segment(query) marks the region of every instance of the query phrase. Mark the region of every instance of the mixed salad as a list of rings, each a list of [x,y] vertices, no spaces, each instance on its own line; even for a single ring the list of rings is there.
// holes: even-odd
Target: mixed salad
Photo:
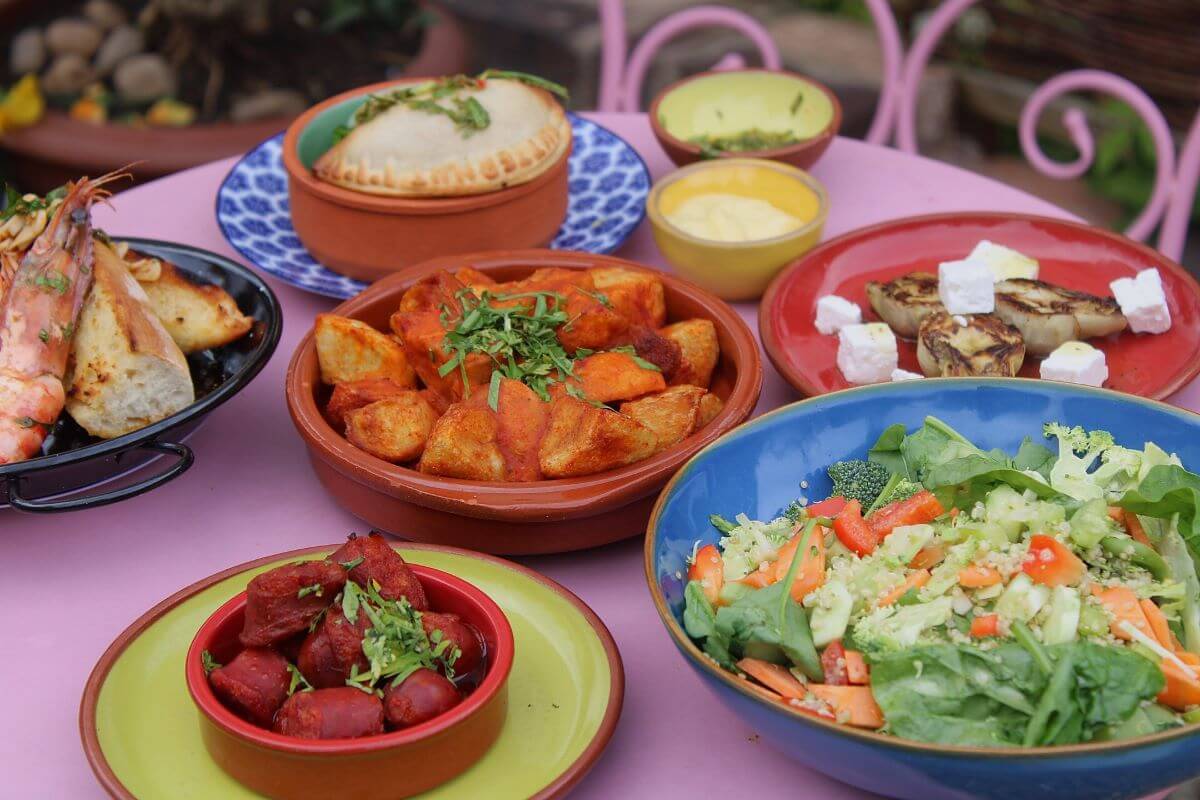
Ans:
[[[1119,446],[1110,434],[1051,422],[1044,425],[1045,444],[1027,439],[1015,454],[981,449],[941,420],[931,417],[912,434],[899,424],[886,429],[864,459],[829,465],[833,494],[817,503],[800,498],[771,521],[710,517],[721,536],[718,545],[697,546],[690,563],[683,619],[687,632],[709,657],[767,697],[814,715],[912,740],[941,744],[1027,747],[1122,739],[1200,721],[1200,587],[1195,560],[1200,554],[1200,476],[1187,471],[1176,456],[1149,442],[1140,451]]]

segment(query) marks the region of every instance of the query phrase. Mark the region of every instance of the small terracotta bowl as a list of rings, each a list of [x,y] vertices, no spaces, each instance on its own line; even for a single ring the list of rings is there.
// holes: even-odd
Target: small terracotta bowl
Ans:
[[[477,688],[455,708],[432,720],[405,730],[354,739],[309,740],[280,735],[243,720],[223,705],[212,691],[200,658],[206,649],[222,664],[240,650],[237,637],[243,626],[246,598],[244,591],[221,606],[200,628],[188,651],[185,674],[188,691],[198,710],[202,737],[210,757],[227,773],[245,787],[275,800],[304,800],[327,797],[352,797],[364,800],[399,800],[439,786],[467,769],[484,755],[499,735],[507,713],[507,681],[514,660],[513,632],[502,610],[478,588],[446,572],[415,564],[411,567],[424,587],[433,609],[457,614],[481,633],[486,644],[487,672]]]
[[[373,526],[411,540],[463,547],[493,554],[540,554],[572,551],[610,543],[643,533],[657,492],[691,455],[747,419],[756,405],[763,384],[759,347],[741,316],[719,298],[669,274],[653,271],[664,283],[668,322],[700,317],[714,321],[721,351],[711,388],[726,404],[714,420],[688,439],[641,462],[590,476],[523,483],[470,481],[430,475],[380,460],[352,446],[320,413],[330,391],[321,382],[312,331],[297,346],[288,370],[284,392],[293,421],[308,448],[310,460],[318,478],[338,503]],[[331,312],[358,319],[385,331],[404,291],[419,279],[439,271],[473,267],[500,281],[519,279],[544,266],[577,269],[600,267],[646,268],[615,257],[565,251],[529,250],[482,253],[437,259],[383,280]]]
[[[790,130],[801,140],[778,148],[723,153],[721,157],[755,158],[777,160],[806,170],[818,161],[838,133],[842,120],[842,108],[835,94],[820,83],[795,73],[762,69],[740,70],[704,72],[680,80],[661,91],[652,102],[649,113],[652,129],[661,146],[676,165],[683,166],[705,158],[702,148],[690,139],[698,134],[716,131],[726,134],[757,127],[767,131]],[[796,106],[796,97],[802,94],[804,99]]]
[[[290,209],[294,230],[314,258],[332,270],[369,283],[405,267],[439,256],[493,249],[545,246],[553,239],[567,214],[569,148],[551,168],[527,183],[480,195],[432,198],[387,197],[357,192],[317,179],[311,166],[332,144],[333,130],[346,122],[369,94],[387,91],[403,85],[426,82],[434,78],[416,78],[374,84],[334,96],[307,110],[286,129],[282,160],[288,174]]]

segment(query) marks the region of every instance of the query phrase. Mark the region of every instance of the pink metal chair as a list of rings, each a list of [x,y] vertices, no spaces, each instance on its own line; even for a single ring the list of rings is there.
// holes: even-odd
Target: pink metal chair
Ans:
[[[755,45],[766,69],[778,69],[782,66],[779,52],[769,33],[750,15],[730,8],[713,5],[698,6],[674,13],[657,22],[637,43],[627,61],[626,25],[623,0],[599,0],[602,35],[601,74],[598,109],[602,111],[635,111],[639,109],[642,86],[649,66],[662,46],[688,30],[710,27],[723,27],[739,31]],[[884,72],[881,95],[867,138],[871,143],[884,143],[890,136],[895,109],[899,100],[898,83],[902,52],[899,30],[885,0],[866,0],[875,19],[884,58]],[[740,56],[730,55],[718,62],[713,69],[736,69],[745,65]]]
[[[1098,70],[1081,69],[1067,72],[1052,79],[1035,91],[1022,110],[1019,122],[1019,137],[1023,151],[1034,167],[1044,174],[1059,179],[1079,178],[1091,167],[1095,152],[1095,143],[1083,112],[1076,108],[1064,112],[1063,123],[1080,155],[1074,162],[1062,163],[1047,158],[1038,145],[1036,137],[1037,121],[1050,103],[1074,91],[1097,91],[1117,97],[1132,107],[1148,127],[1157,152],[1155,185],[1147,205],[1126,230],[1126,235],[1144,242],[1161,221],[1158,248],[1169,257],[1178,261],[1182,253],[1191,209],[1200,176],[1200,112],[1194,120],[1177,164],[1175,144],[1164,116],[1145,92],[1124,78]],[[895,128],[897,147],[907,152],[916,153],[918,149],[916,130],[917,87],[932,54],[946,32],[976,0],[947,0],[928,18],[906,55],[898,85],[899,97]]]

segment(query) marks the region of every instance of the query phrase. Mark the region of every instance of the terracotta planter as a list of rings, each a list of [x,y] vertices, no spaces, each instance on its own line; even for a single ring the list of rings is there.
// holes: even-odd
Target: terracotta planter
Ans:
[[[136,163],[133,171],[138,181],[148,180],[206,163],[243,153],[261,141],[285,129],[293,118],[285,117],[242,123],[223,122],[176,128],[139,128],[115,124],[97,126],[73,119],[62,111],[50,110],[39,124],[0,136],[0,148],[13,156],[11,169],[13,177],[23,190],[42,193],[83,174],[96,175]],[[410,76],[454,74],[466,70],[468,43],[460,22],[445,9],[435,6],[437,23],[429,27],[418,52],[401,73]]]
[[[721,354],[711,387],[727,404],[712,422],[683,441],[638,463],[582,477],[528,482],[482,482],[436,476],[380,460],[356,448],[330,426],[320,410],[329,395],[319,378],[315,344],[311,331],[298,345],[287,372],[285,392],[289,410],[320,483],[340,505],[373,526],[409,539],[500,554],[536,554],[559,553],[599,546],[642,534],[657,492],[689,457],[748,418],[756,404],[763,384],[759,348],[741,317],[719,298],[672,275],[655,272],[664,284],[668,321],[707,317],[716,325]],[[599,267],[646,269],[624,259],[569,251],[517,250],[436,259],[380,281],[332,311],[385,329],[405,290],[420,279],[435,272],[470,266],[500,281],[521,279],[541,267],[580,269]]]

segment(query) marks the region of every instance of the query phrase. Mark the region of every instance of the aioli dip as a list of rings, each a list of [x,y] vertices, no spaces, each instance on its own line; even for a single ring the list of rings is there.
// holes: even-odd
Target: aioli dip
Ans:
[[[687,198],[672,211],[664,215],[668,222],[693,237],[720,242],[746,242],[774,238],[797,230],[808,221],[784,211],[764,200],[725,192],[706,192]]]

